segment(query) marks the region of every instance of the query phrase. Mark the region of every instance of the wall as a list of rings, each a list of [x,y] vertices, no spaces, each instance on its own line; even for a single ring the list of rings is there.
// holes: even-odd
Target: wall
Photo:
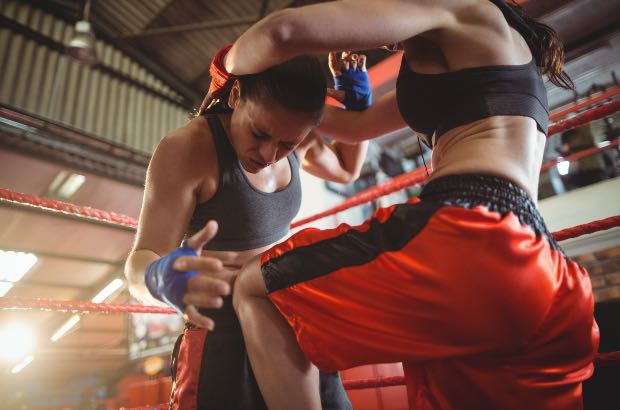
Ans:
[[[96,49],[100,63],[93,67],[81,65],[64,54],[64,47],[74,34],[73,25],[30,5],[15,1],[3,1],[0,6],[3,22],[0,32],[0,101],[50,120],[58,121],[112,142],[119,143],[144,152],[151,152],[159,140],[171,130],[183,124],[187,119],[188,111],[180,102],[182,98],[161,81],[120,51],[100,40],[96,40]]]

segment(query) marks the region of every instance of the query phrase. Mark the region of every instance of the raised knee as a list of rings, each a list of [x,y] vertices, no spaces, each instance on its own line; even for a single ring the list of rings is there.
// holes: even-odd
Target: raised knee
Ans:
[[[255,258],[246,265],[240,272],[236,280],[233,292],[233,305],[239,316],[239,309],[248,298],[259,297],[266,298],[266,290],[260,269],[260,260]]]
[[[247,297],[248,293],[247,276],[245,268],[238,275],[236,279],[232,294],[233,306],[236,312],[239,308],[239,307],[243,300]]]

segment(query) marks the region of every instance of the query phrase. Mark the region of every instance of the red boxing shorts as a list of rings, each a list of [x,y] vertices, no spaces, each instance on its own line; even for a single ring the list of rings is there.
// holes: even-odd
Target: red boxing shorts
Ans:
[[[565,256],[548,231],[533,201],[524,191],[502,178],[480,175],[459,175],[434,179],[424,187],[420,199],[379,210],[362,225],[354,227],[343,225],[331,230],[305,229],[262,255],[262,271],[270,298],[291,326],[305,355],[322,370],[333,371],[374,363],[404,362],[410,409],[582,409],[581,383],[593,373],[592,360],[598,345],[598,329],[593,317],[593,299],[588,272]]]

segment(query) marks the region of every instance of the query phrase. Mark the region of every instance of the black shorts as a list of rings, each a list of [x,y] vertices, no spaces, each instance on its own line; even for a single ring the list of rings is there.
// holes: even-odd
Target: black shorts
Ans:
[[[170,409],[225,410],[263,410],[267,409],[254,376],[247,353],[239,323],[232,306],[231,297],[225,299],[224,307],[217,310],[206,310],[202,312],[216,321],[216,329],[212,332],[187,324],[184,333],[177,339],[172,359],[172,374],[173,382],[170,400]],[[322,409],[337,410],[353,409],[338,373],[322,373],[320,375]]]

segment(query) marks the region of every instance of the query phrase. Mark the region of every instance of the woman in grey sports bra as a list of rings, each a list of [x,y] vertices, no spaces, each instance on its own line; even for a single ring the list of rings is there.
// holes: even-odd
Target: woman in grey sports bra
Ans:
[[[188,323],[173,352],[173,389],[170,404],[174,409],[266,409],[247,356],[240,327],[232,306],[231,297],[213,298],[208,291],[215,286],[231,287],[236,271],[249,259],[285,237],[301,203],[300,167],[321,178],[346,183],[358,177],[365,156],[366,144],[327,144],[312,131],[323,112],[326,84],[320,65],[315,58],[302,56],[258,74],[239,78],[232,87],[229,97],[164,138],[154,152],[149,168],[142,211],[135,244],[125,266],[133,295],[146,303],[159,303],[163,300],[184,314]],[[176,269],[179,276],[192,271],[198,272],[184,283],[185,291],[156,291],[157,280],[149,282],[149,270],[163,270],[156,264],[166,260],[185,237],[184,256],[200,250],[202,256],[173,260],[167,268],[172,275]],[[337,372],[321,375],[320,392],[325,409],[347,409],[351,407]],[[218,228],[210,220],[218,222]]]

